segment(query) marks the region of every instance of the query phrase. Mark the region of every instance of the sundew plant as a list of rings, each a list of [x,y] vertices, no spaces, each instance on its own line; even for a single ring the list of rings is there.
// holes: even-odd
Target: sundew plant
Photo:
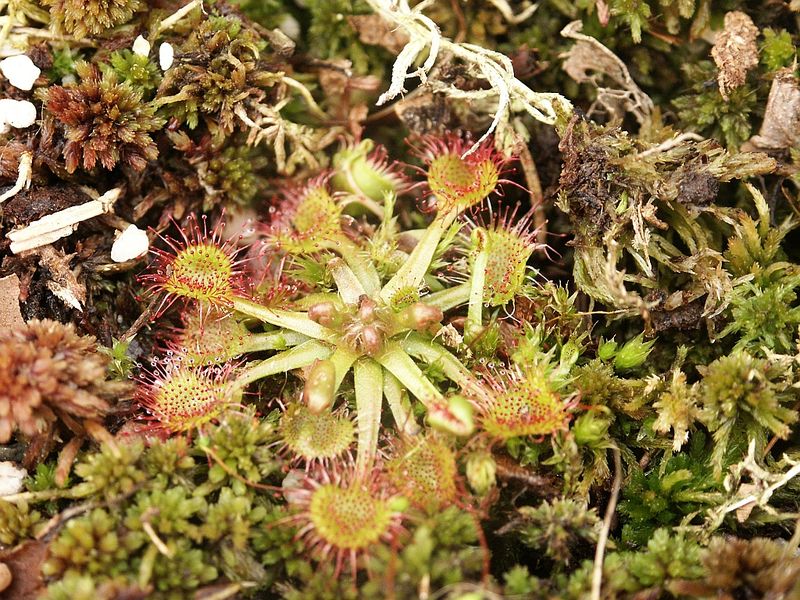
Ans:
[[[281,598],[302,599],[602,600],[800,598],[800,256],[797,251],[800,96],[797,68],[799,2],[630,0],[303,0],[0,0],[0,597],[68,600]]]

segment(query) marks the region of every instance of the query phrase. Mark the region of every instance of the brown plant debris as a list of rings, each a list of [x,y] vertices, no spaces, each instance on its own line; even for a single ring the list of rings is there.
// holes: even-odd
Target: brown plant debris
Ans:
[[[360,41],[369,45],[380,46],[397,55],[409,41],[408,35],[401,30],[394,27],[382,17],[379,15],[375,14],[373,15],[356,15],[348,17],[348,21],[355,31],[358,33]]]
[[[724,30],[718,35],[711,52],[712,57],[718,69],[718,83],[721,95],[727,101],[728,93],[744,84],[748,72],[758,64],[758,50],[756,41],[759,31],[749,16],[742,12],[734,11],[726,14],[724,21]]]
[[[643,92],[632,78],[626,65],[610,50],[594,38],[580,33],[583,25],[579,20],[571,23],[560,32],[562,36],[577,41],[563,57],[563,69],[572,79],[579,83],[589,83],[597,87],[597,99],[594,104],[601,106],[614,119],[621,119],[627,111],[633,114],[639,123],[647,121],[653,109],[652,100]],[[601,84],[604,80],[612,83],[611,87],[605,87]]]
[[[793,67],[787,67],[777,72],[772,82],[763,120],[759,133],[753,137],[741,147],[743,151],[758,150],[768,152],[782,151],[800,144],[800,87]]]

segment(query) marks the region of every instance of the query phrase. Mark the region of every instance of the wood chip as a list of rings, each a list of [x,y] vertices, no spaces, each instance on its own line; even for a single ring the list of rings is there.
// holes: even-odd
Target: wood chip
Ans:
[[[46,267],[50,273],[50,278],[46,285],[51,292],[67,306],[82,312],[87,293],[85,286],[78,281],[76,275],[70,267],[70,263],[75,254],[66,255],[49,244],[36,250],[40,257],[42,266]]]
[[[0,328],[15,327],[19,327],[25,324],[20,311],[19,301],[20,297],[20,280],[15,273],[0,279]]]
[[[74,206],[46,216],[29,224],[27,227],[9,232],[6,237],[12,241],[10,248],[11,252],[15,254],[49,244],[72,233],[81,222],[109,212],[114,204],[121,194],[121,188],[113,188],[98,198],[77,206]]]

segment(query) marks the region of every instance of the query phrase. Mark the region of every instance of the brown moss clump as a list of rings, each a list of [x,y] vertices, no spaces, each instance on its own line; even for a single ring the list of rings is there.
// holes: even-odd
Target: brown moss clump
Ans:
[[[257,102],[266,98],[268,89],[281,80],[283,68],[268,51],[268,46],[249,24],[232,15],[228,16],[211,15],[186,34],[186,39],[177,50],[180,59],[166,72],[157,94],[157,102],[164,105],[169,114],[186,123],[191,130],[198,126],[202,115],[226,134],[230,134],[239,120],[235,113],[236,107],[246,102]]]
[[[81,62],[76,64],[76,70],[81,82],[62,86],[54,85],[41,92],[39,96],[45,103],[46,112],[55,119],[55,126],[62,130],[65,141],[63,152],[67,171],[73,173],[79,166],[86,170],[93,170],[98,163],[110,171],[120,162],[142,172],[148,162],[158,157],[157,146],[149,134],[161,128],[164,121],[155,115],[155,106],[142,100],[142,95],[127,83],[119,83],[117,77],[111,72],[101,73],[98,67],[92,64]]]
[[[97,343],[94,337],[77,335],[74,326],[47,320],[34,320],[22,327],[0,329],[0,443],[8,442],[15,430],[31,436],[45,432],[60,418],[74,423],[76,419],[98,419],[109,411],[110,405],[103,397],[113,391],[114,385],[106,381],[106,370],[109,359],[96,352]]]
[[[785,547],[773,540],[762,538],[748,540],[720,537],[712,540],[703,561],[709,574],[705,583],[720,598],[800,598],[800,559],[788,554]]]

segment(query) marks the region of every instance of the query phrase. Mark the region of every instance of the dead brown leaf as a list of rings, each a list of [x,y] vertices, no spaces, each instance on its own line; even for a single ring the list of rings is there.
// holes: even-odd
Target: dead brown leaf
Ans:
[[[758,135],[754,136],[742,146],[742,150],[749,151],[780,151],[797,146],[800,142],[800,87],[793,67],[787,67],[777,72],[773,80],[766,106],[764,117]]]
[[[759,31],[749,16],[739,11],[732,11],[725,15],[723,31],[718,34],[711,52],[712,57],[718,69],[718,82],[721,95],[727,101],[728,93],[744,84],[748,71],[758,64],[758,50],[756,41]]]
[[[24,321],[20,312],[20,280],[16,274],[12,274],[6,277],[0,278],[0,328],[11,327],[18,327],[24,325]]]
[[[612,119],[621,120],[627,111],[633,114],[640,124],[648,121],[653,108],[652,100],[639,87],[633,79],[624,63],[610,50],[593,37],[580,33],[582,26],[581,21],[573,21],[560,32],[562,36],[576,41],[569,51],[562,55],[564,59],[563,68],[568,75],[578,83],[589,83],[597,87],[597,99],[594,103],[604,109]]]
[[[33,598],[37,598],[44,588],[41,572],[41,565],[47,555],[47,543],[39,540],[31,540],[11,549],[0,552],[0,562],[4,563],[11,571],[12,579],[10,586],[5,590],[2,597],[7,600],[27,600]]]
[[[380,16],[376,14],[370,15],[358,15],[348,17],[348,21],[353,29],[358,33],[360,41],[368,45],[380,46],[386,49],[390,52],[395,55],[399,54],[409,40],[408,36],[400,29],[395,27]]]

